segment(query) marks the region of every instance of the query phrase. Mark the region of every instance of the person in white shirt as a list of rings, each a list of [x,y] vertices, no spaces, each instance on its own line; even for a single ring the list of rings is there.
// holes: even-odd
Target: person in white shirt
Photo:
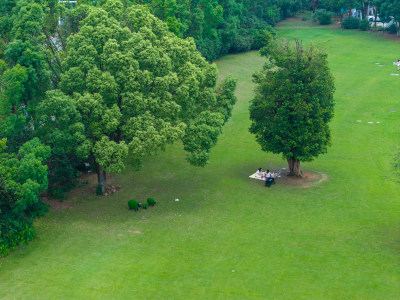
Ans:
[[[271,173],[268,169],[265,173],[265,186],[270,187],[273,182],[274,184],[274,178],[273,178]]]

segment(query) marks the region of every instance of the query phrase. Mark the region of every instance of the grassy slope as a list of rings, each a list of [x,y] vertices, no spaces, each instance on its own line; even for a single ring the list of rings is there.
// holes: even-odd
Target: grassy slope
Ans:
[[[344,299],[397,299],[400,288],[400,250],[399,185],[385,179],[390,169],[389,163],[394,147],[400,139],[398,128],[400,124],[399,78],[388,74],[396,69],[390,63],[397,59],[399,44],[383,41],[380,37],[353,31],[334,31],[328,28],[291,28],[288,22],[280,31],[281,35],[301,38],[305,41],[327,41],[330,64],[336,79],[336,115],[332,123],[333,145],[328,154],[311,163],[303,164],[305,171],[326,173],[330,180],[312,188],[300,189],[277,184],[267,191],[260,182],[249,180],[247,176],[258,167],[284,167],[285,163],[280,157],[261,152],[248,131],[248,102],[252,96],[251,74],[262,67],[263,60],[255,52],[224,57],[217,62],[221,77],[232,74],[238,78],[238,102],[213,154],[210,164],[204,169],[194,168],[185,163],[178,144],[156,157],[147,159],[141,172],[128,171],[112,179],[123,188],[118,194],[103,198],[88,196],[76,199],[73,209],[53,211],[36,223],[39,237],[0,261],[0,299],[91,299],[95,298],[178,299]],[[160,201],[159,206],[135,213],[127,210],[127,199],[132,198],[141,199],[151,195]],[[385,67],[377,67],[376,62],[385,63]],[[143,234],[132,234],[135,229]],[[367,124],[378,121],[382,124]]]

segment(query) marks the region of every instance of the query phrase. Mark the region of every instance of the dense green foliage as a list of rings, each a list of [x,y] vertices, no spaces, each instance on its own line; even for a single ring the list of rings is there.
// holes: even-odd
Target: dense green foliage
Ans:
[[[281,20],[291,16],[300,10],[309,7],[308,1],[304,0],[197,0],[140,0],[135,3],[146,4],[154,15],[165,21],[168,25],[169,29],[181,37],[193,37],[199,51],[209,60],[213,60],[220,56],[230,52],[240,52],[259,48],[260,46],[257,41],[259,37],[271,33],[271,27]]]
[[[139,208],[139,202],[136,200],[132,200],[134,199],[128,201],[128,205],[129,209],[137,211]]]
[[[318,10],[314,15],[315,20],[318,20],[319,24],[322,25],[328,25],[332,23],[332,13],[325,10]]]
[[[360,25],[360,20],[357,18],[349,17],[351,18],[347,18],[343,21],[342,25],[344,29],[358,29]]]
[[[128,8],[125,16],[110,17],[113,11],[108,12],[99,8],[91,8],[86,18],[81,22],[80,31],[69,38],[67,45],[68,54],[63,64],[64,73],[61,77],[60,88],[70,100],[71,113],[76,113],[79,119],[76,124],[68,124],[74,135],[67,134],[77,142],[76,155],[92,162],[98,169],[100,186],[106,187],[104,172],[116,173],[124,170],[126,158],[129,157],[132,164],[139,165],[144,157],[155,153],[169,144],[181,139],[188,154],[187,160],[194,165],[204,166],[209,158],[210,149],[216,142],[222,126],[229,117],[235,100],[234,94],[235,82],[234,78],[228,78],[215,90],[217,75],[216,67],[203,59],[191,39],[183,40],[168,31],[168,27],[140,6]],[[51,110],[46,115],[47,119],[55,115]],[[46,101],[54,101],[50,95]],[[69,118],[69,123],[73,122],[76,118]]]
[[[30,240],[35,234],[33,228],[33,222],[36,217],[41,215],[46,211],[46,207],[42,202],[38,195],[47,189],[47,168],[44,164],[47,159],[50,155],[50,148],[41,144],[39,140],[35,138],[22,146],[17,153],[6,153],[6,139],[0,140],[0,256],[7,254],[9,250],[21,243]]]
[[[393,31],[398,33],[396,34],[399,35],[400,33],[400,0],[379,0],[381,1],[377,1],[380,8],[380,14],[384,17],[393,17],[394,21],[393,25],[394,25]]]
[[[364,19],[360,21],[359,26],[360,30],[365,31],[369,30],[371,26],[370,21],[369,23],[368,19]]]
[[[156,202],[154,198],[147,198],[147,202],[150,206],[154,206]]]
[[[263,71],[254,75],[254,81],[257,85],[255,90],[256,94],[250,106],[250,117],[252,121],[250,132],[254,134],[263,151],[271,152],[277,154],[282,154],[289,164],[289,172],[293,175],[300,175],[300,161],[310,161],[322,154],[327,152],[327,148],[330,144],[331,137],[328,123],[333,116],[334,100],[333,101],[334,81],[327,63],[327,56],[323,49],[312,46],[305,48],[297,40],[293,47],[288,41],[280,44],[275,43],[261,50],[262,54],[267,57],[268,61],[265,65]]]

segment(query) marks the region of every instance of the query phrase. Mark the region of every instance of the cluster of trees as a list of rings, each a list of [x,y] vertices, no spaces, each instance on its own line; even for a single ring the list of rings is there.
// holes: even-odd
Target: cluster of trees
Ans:
[[[19,243],[30,239],[34,236],[33,219],[45,212],[45,206],[38,195],[45,192],[58,196],[74,185],[80,166],[88,161],[98,173],[100,188],[103,192],[107,186],[106,173],[122,172],[127,162],[139,166],[144,157],[165,149],[166,145],[180,140],[187,154],[186,161],[197,166],[204,166],[209,158],[210,150],[216,143],[222,127],[229,118],[236,99],[234,95],[236,81],[230,76],[217,85],[218,72],[215,66],[206,61],[197,50],[193,39],[182,39],[169,30],[168,26],[150,13],[146,7],[126,4],[118,0],[109,0],[96,6],[83,4],[70,9],[54,0],[7,0],[0,3],[1,44],[0,48],[0,257]]]
[[[271,31],[271,27],[281,20],[291,16],[300,10],[309,8],[310,4],[309,0],[189,0],[137,0],[136,3],[146,4],[152,13],[167,23],[171,31],[175,32],[179,37],[194,37],[198,50],[209,60],[213,60],[220,56],[230,52],[240,52],[260,48],[265,38],[267,38]]]
[[[312,5],[314,12],[319,8],[324,8],[336,13],[338,15],[342,16],[344,11],[345,12],[355,8],[361,11],[363,19],[367,19],[368,15],[368,7],[375,7],[375,14],[374,19],[376,28],[376,22],[378,18],[383,22],[389,22],[394,17],[394,23],[393,25],[396,30],[398,35],[400,30],[400,0],[312,0]]]

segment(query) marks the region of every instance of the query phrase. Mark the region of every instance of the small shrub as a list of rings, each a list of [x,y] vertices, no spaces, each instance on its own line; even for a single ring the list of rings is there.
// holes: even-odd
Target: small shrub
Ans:
[[[397,28],[395,24],[392,24],[391,26],[387,28],[387,30],[389,33],[396,34],[397,32]]]
[[[149,205],[147,203],[143,203],[142,205],[143,209],[147,209],[147,205]]]
[[[330,12],[324,11],[320,10],[322,11],[317,11],[316,16],[317,20],[319,21],[320,25],[328,25],[332,23],[332,14]]]
[[[99,184],[96,188],[96,195],[99,195],[97,196],[103,195],[102,186],[100,185]]]
[[[368,19],[364,19],[360,21],[359,26],[360,30],[365,31],[369,30],[370,28],[370,21],[369,23]]]
[[[153,206],[157,203],[153,198],[147,198],[147,201],[148,205]]]
[[[10,251],[14,249],[21,244],[29,241],[35,237],[36,233],[34,229],[32,224],[32,220],[28,220],[27,224],[16,224],[22,226],[17,230],[13,230],[4,235],[0,233],[0,257],[6,256]],[[16,229],[18,228],[13,228]]]
[[[128,202],[128,206],[130,210],[133,210],[138,211],[139,207],[139,202],[135,200],[131,199],[133,200],[129,200]]]
[[[360,23],[359,19],[351,17],[349,17],[343,21],[342,25],[344,29],[358,29],[360,25]]]

